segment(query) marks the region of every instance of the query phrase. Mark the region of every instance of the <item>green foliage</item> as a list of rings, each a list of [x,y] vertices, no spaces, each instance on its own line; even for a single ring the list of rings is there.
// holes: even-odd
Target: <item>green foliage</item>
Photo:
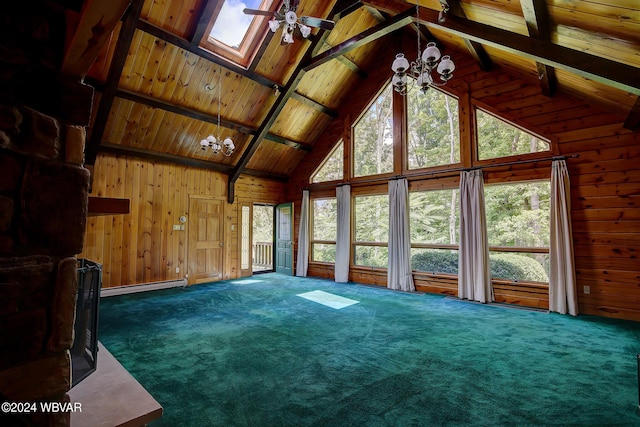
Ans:
[[[335,149],[331,153],[319,170],[312,177],[311,182],[316,183],[343,179],[344,149],[344,145],[342,141],[340,141]]]
[[[523,182],[510,184],[492,185],[485,187],[485,212],[487,220],[487,230],[489,238],[489,245],[494,246],[527,247],[549,247],[550,186],[549,181],[542,182]]]
[[[490,259],[490,269],[492,277],[512,280],[517,281],[531,281],[548,282],[548,278],[544,268],[538,261],[528,256],[524,255],[508,253],[502,253],[500,254],[491,254]],[[412,270],[437,273],[458,274],[458,261],[459,255],[457,251],[441,250],[426,250],[418,251],[416,250],[413,255],[411,261]]]
[[[361,118],[354,128],[354,154],[353,159],[355,176],[365,176],[379,174],[393,171],[393,154],[392,150],[393,144],[392,102],[392,86],[388,85]]]
[[[388,247],[370,246],[355,245],[355,254],[354,256],[356,265],[374,267],[388,268]]]
[[[430,89],[426,93],[416,90],[409,93],[407,97],[408,141],[407,151],[409,168],[413,169],[458,163],[460,156],[460,147],[458,109],[458,103],[456,99],[434,89]]]
[[[418,251],[416,250],[411,259],[411,266],[412,270],[436,273],[454,274],[458,274],[458,260],[459,256],[457,251],[443,250],[424,250]]]
[[[312,251],[312,260],[315,261],[320,262],[335,263],[336,259],[336,244],[313,244]]]
[[[528,256],[510,253],[503,253],[499,254],[491,254],[490,259],[490,269],[492,277],[507,279],[518,281],[531,281],[548,282],[548,277],[543,266],[536,260]]]
[[[449,244],[453,244],[457,243],[457,237],[459,230],[459,189],[411,192],[409,196],[410,222],[410,229],[411,241],[414,243],[427,243],[436,244],[440,243]]]
[[[478,155],[481,160],[515,155],[545,151],[549,151],[550,147],[548,142],[540,140],[536,137],[525,132],[514,126],[476,108],[476,113],[478,148]]]
[[[274,212],[274,206],[254,205],[253,208],[253,242],[273,242]]]
[[[331,198],[327,199],[315,199],[313,202],[313,240],[336,241],[337,229],[337,202],[336,198]]]

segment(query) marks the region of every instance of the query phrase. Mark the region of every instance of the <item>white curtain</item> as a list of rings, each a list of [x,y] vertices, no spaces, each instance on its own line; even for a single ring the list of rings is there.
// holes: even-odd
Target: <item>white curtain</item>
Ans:
[[[489,264],[489,256],[484,197],[483,173],[480,169],[469,171],[462,171],[460,178],[460,232],[459,255],[458,288],[458,298],[478,301],[484,303],[493,301],[493,294]]]
[[[387,287],[391,289],[405,291],[415,291],[411,268],[410,239],[408,202],[409,197],[407,178],[389,181],[388,187],[389,197],[389,217],[388,266],[387,270],[388,276],[388,282]]]
[[[337,230],[335,272],[335,282],[348,282],[350,255],[350,210],[351,206],[350,185],[344,185],[336,188],[337,206]]]
[[[297,260],[296,269],[296,276],[306,277],[308,268],[309,246],[309,190],[303,190],[303,194],[300,213],[300,218],[298,242]]]
[[[549,310],[564,314],[568,313],[574,316],[578,314],[573,244],[570,214],[570,183],[565,160],[554,160],[552,164],[550,213],[550,264],[549,287]]]

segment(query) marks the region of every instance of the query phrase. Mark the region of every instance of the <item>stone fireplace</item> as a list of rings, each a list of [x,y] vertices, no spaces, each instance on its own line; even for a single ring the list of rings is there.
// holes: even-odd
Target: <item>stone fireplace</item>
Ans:
[[[72,345],[77,282],[77,254],[82,251],[87,214],[89,171],[83,167],[85,137],[93,100],[93,89],[80,81],[63,75],[60,71],[65,43],[65,10],[54,3],[41,1],[4,2],[0,15],[0,402],[67,402],[71,382],[70,349]],[[64,411],[56,412],[31,411],[32,413],[0,413],[0,425],[69,426],[70,413]]]

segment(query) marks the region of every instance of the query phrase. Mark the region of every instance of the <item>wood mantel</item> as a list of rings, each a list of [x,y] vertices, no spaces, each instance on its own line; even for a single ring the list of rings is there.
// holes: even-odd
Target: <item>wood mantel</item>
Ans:
[[[130,213],[130,200],[128,199],[110,198],[89,196],[88,205],[88,216],[112,215],[119,214],[126,214]]]

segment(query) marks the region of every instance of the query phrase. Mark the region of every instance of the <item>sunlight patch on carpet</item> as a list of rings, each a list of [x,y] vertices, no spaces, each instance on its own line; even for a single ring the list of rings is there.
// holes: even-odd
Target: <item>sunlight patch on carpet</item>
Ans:
[[[354,300],[337,295],[329,293],[322,291],[316,290],[314,291],[308,292],[296,295],[308,300],[336,309],[341,309],[348,306],[359,303],[359,301]]]
[[[262,280],[254,279],[244,279],[242,280],[238,280],[234,282],[237,284],[249,284],[262,282]]]

